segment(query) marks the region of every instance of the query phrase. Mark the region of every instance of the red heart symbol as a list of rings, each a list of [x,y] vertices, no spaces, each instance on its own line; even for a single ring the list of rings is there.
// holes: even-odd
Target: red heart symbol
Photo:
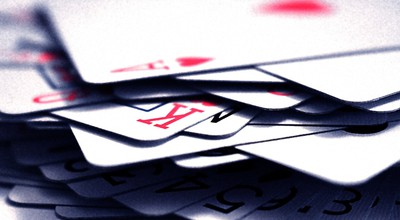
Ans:
[[[209,61],[213,59],[212,58],[208,58],[194,57],[184,57],[180,58],[177,58],[176,60],[179,64],[179,65],[183,67],[187,67],[199,65],[201,64]]]
[[[331,12],[332,12],[332,8],[328,5],[320,1],[316,0],[295,0],[285,1],[281,0],[281,1],[274,3],[264,4],[260,6],[258,11],[264,14],[276,13],[289,14],[311,15],[322,14],[327,14]]]

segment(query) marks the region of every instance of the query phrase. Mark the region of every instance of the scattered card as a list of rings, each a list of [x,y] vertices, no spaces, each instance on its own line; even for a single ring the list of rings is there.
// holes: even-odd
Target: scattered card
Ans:
[[[49,16],[59,36],[84,80],[93,83],[108,83],[143,78],[171,75],[198,71],[245,66],[251,67],[255,64],[272,63],[301,59],[305,57],[324,56],[389,47],[400,44],[398,24],[400,20],[397,9],[397,3],[390,1],[371,1],[367,4],[361,0],[354,1],[350,4],[346,1],[321,0],[291,1],[260,0],[246,1],[220,1],[217,5],[213,0],[198,1],[194,0],[184,1],[143,1],[116,3],[105,1],[68,2],[49,1],[47,5]]]
[[[364,182],[396,163],[400,157],[400,149],[396,143],[398,133],[400,126],[400,122],[391,122],[386,128],[385,124],[375,127],[376,131],[367,129],[358,128],[358,130],[345,130],[333,131],[321,134],[310,135],[296,138],[290,138],[283,140],[273,142],[259,143],[236,147],[239,149],[254,155],[271,160],[336,183],[349,184],[356,184]],[[352,132],[364,132],[362,133],[350,133]]]
[[[183,135],[179,135],[171,140],[155,146],[143,146],[143,143],[139,143],[113,138],[103,134],[92,132],[83,128],[72,125],[71,128],[80,147],[86,159],[91,163],[98,166],[115,166],[175,156],[214,149],[230,146],[235,146],[250,143],[276,140],[288,137],[297,136],[328,131],[337,130],[337,127],[312,127],[290,126],[259,126],[255,125],[247,126],[240,130],[237,134],[227,138],[218,140],[197,138]]]
[[[91,126],[118,134],[135,140],[148,141],[156,141],[168,138],[187,128],[204,120],[224,110],[229,107],[229,103],[214,103],[210,102],[193,100],[194,101],[179,101],[166,103],[158,107],[149,111],[145,111],[141,109],[110,103],[80,107],[68,110],[63,110],[52,112],[53,114]]]
[[[4,89],[0,106],[0,219],[274,219],[317,219],[398,218],[399,192],[399,152],[396,142],[400,124],[399,95],[396,85],[400,42],[398,4],[390,0],[381,1],[285,0],[254,0],[239,2],[202,0],[137,1],[113,3],[106,0],[78,2],[45,1],[13,2],[6,0],[0,8],[0,41],[0,70]],[[18,8],[9,12],[2,9],[10,7]]]
[[[400,64],[397,62],[400,57],[400,51],[395,48],[391,50],[361,54],[356,53],[345,56],[334,57],[282,64],[258,66],[259,68],[275,76],[278,76],[305,86],[344,101],[358,103],[372,101],[391,95],[400,91],[397,83],[400,79],[397,73],[400,71]]]

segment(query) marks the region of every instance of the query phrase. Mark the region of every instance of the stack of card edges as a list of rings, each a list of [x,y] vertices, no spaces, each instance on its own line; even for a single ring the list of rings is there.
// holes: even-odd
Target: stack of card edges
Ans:
[[[305,219],[397,219],[400,214],[400,167],[396,164],[400,158],[400,30],[399,4],[392,1],[324,1],[320,0],[218,1],[137,1],[111,2],[106,0],[97,2],[55,1],[0,10],[1,48],[0,65],[2,89],[0,107],[0,219]]]

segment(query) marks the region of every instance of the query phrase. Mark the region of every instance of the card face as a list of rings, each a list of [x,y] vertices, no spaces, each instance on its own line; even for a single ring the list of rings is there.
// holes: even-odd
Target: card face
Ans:
[[[398,144],[396,144],[397,136],[400,126],[400,122],[391,122],[387,128],[382,131],[370,134],[354,134],[343,131],[334,131],[323,134],[319,134],[289,139],[282,140],[274,142],[254,144],[236,147],[239,149],[257,156],[271,160],[319,177],[332,182],[344,184],[352,184],[364,182],[390,166],[396,163],[400,156],[400,149]]]
[[[138,108],[134,108],[126,106],[108,103],[106,104],[94,105],[66,110],[52,112],[53,114],[98,128],[131,138],[136,140],[147,141],[155,141],[164,139],[169,137],[226,109],[227,103],[215,104],[210,102],[200,101],[178,101],[163,104],[154,109],[147,111]]]
[[[190,81],[208,81],[231,82],[252,82],[263,83],[280,82],[284,82],[283,80],[262,72],[256,69],[250,68],[251,69],[236,70],[228,71],[224,71],[208,73],[179,76],[175,79]]]
[[[145,1],[125,2],[117,4],[104,0],[95,2],[97,7],[91,7],[95,1],[86,1],[80,4],[73,2],[48,2],[49,13],[60,37],[66,47],[84,80],[93,83],[102,83],[183,73],[236,66],[293,60],[302,58],[392,46],[400,44],[398,24],[400,21],[397,3],[392,1],[369,1],[367,5],[363,0],[354,1],[350,4],[346,1],[321,0],[315,1],[279,1],[269,0],[239,1],[222,1],[217,4],[213,1]],[[181,9],[172,15],[171,12],[177,8]]]
[[[268,65],[258,67],[272,74],[300,84],[345,101],[352,102],[366,102],[371,101],[391,95],[400,91],[397,84],[400,79],[397,73],[400,71],[400,64],[397,62],[400,58],[400,50],[392,50],[390,51],[383,51],[374,53],[360,54],[323,59],[318,59],[301,62],[296,62],[284,64]]]
[[[150,160],[174,156],[203,151],[252,142],[265,141],[294,136],[334,130],[338,128],[326,127],[312,127],[290,126],[246,126],[235,135],[224,139],[217,140],[197,138],[181,135],[171,140],[152,147],[143,147],[140,143],[126,142],[95,133],[76,126],[72,124],[71,128],[77,140],[86,159],[91,163],[98,166],[114,166]]]

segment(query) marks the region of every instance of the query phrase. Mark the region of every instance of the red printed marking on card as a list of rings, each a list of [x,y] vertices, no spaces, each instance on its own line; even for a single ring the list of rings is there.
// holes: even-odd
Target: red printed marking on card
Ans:
[[[113,73],[128,72],[135,71],[152,70],[156,70],[163,69],[168,70],[169,68],[168,66],[164,64],[164,61],[160,60],[157,61],[149,63],[141,64],[129,67],[117,69],[110,71]]]
[[[12,56],[16,61],[21,62],[28,62],[32,60],[32,54],[27,52],[24,52],[20,53],[13,54],[13,56]]]
[[[268,3],[260,5],[257,9],[257,12],[264,14],[285,14],[306,15],[324,15],[329,14],[333,11],[331,6],[325,3],[321,0],[282,0],[272,3]]]
[[[18,52],[0,51],[1,57],[3,59],[7,61],[22,63],[32,63],[30,62],[36,63],[37,61],[37,57],[35,53],[29,52]]]
[[[39,104],[47,104],[57,102],[67,101],[70,102],[74,101],[80,98],[87,97],[89,93],[85,90],[68,90],[70,91],[53,92],[55,93],[42,94],[37,96],[32,99],[33,102]]]
[[[210,61],[213,59],[211,58],[193,57],[184,57],[180,58],[177,58],[176,60],[179,64],[179,65],[183,67],[187,67],[199,65]]]
[[[54,60],[59,58],[58,55],[55,54],[50,52],[45,52],[41,53],[38,57],[38,59],[39,63],[43,63],[42,64],[53,61]]]
[[[191,101],[194,103],[200,103],[205,106],[215,106],[215,104],[211,102],[201,101]]]
[[[203,110],[195,108],[190,108],[189,110],[182,114],[176,114],[179,109],[187,109],[187,107],[188,106],[177,103],[173,103],[173,108],[168,112],[166,116],[148,119],[139,119],[136,121],[151,125],[154,121],[162,121],[167,120],[167,121],[161,124],[156,124],[153,126],[165,129],[170,128],[167,126],[190,115],[197,112],[197,113],[201,113],[204,111]]]
[[[159,69],[169,70],[170,68],[169,66],[165,64],[163,60],[158,60],[158,61],[142,64],[136,65],[134,66],[117,69],[111,70],[111,73],[129,72],[134,71],[155,70],[161,70]],[[212,60],[212,58],[196,57],[180,57],[182,58],[177,58],[176,61],[180,66],[185,67],[189,67],[199,65],[208,62]]]
[[[267,92],[269,92],[269,93],[280,96],[290,96],[294,94],[294,92],[284,91],[279,91],[271,90]]]
[[[48,52],[43,52],[39,53],[33,52],[28,52],[25,51],[21,52],[14,52],[9,54],[7,53],[2,53],[5,54],[7,56],[9,56],[13,61],[18,62],[32,62],[36,63],[45,64],[59,58],[56,54]]]

